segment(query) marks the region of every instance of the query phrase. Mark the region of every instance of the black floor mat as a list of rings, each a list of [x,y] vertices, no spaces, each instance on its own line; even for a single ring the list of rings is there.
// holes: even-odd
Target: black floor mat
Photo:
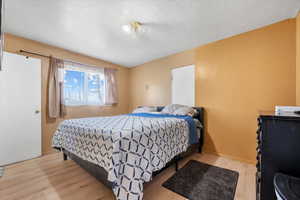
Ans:
[[[191,200],[232,200],[234,199],[236,187],[239,175],[238,172],[209,165],[197,161],[191,160],[182,168],[177,172],[163,184],[163,186],[174,192],[179,194]]]

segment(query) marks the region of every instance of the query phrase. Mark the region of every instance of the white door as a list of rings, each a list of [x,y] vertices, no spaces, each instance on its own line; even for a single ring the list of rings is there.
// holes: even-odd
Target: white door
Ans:
[[[173,69],[172,72],[172,103],[175,104],[180,104],[184,105],[193,106],[195,105],[195,66],[193,65],[189,65],[191,66],[186,66],[178,68]]]
[[[41,155],[41,116],[40,112],[41,108],[41,60],[32,58],[27,58],[23,56],[10,53],[4,52],[3,59],[3,64],[2,71],[0,71],[0,166],[2,166],[13,163],[37,157]]]

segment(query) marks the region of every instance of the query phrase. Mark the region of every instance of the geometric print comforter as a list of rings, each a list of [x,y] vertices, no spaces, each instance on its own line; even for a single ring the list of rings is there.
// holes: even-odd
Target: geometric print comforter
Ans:
[[[189,143],[189,125],[184,119],[180,119],[173,117],[147,117],[131,115],[118,115],[120,116],[104,117],[88,118],[65,120],[59,126],[53,137],[52,146],[58,148],[63,148],[72,153],[85,160],[100,166],[106,170],[108,174],[108,180],[113,183],[113,192],[118,200],[143,200],[143,183],[151,180],[153,172],[161,169],[173,158],[177,155],[187,150]]]

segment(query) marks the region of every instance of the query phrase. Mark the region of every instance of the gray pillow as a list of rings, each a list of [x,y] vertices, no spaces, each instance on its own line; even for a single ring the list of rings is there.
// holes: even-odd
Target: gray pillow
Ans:
[[[140,107],[133,110],[133,113],[143,113],[156,112],[157,111],[157,107],[151,106],[142,106],[144,107]]]
[[[182,107],[186,107],[183,105],[175,104],[172,104],[165,106],[163,110],[160,112],[164,113],[169,114],[174,114],[174,111]]]
[[[185,107],[181,107],[177,109],[172,113],[175,115],[187,115],[194,116],[195,112],[195,111],[192,107],[184,106]]]
[[[193,117],[194,116],[197,114],[197,111],[193,108],[189,106],[177,104],[169,104],[171,105],[167,105],[161,112],[163,113],[177,115],[189,115]]]

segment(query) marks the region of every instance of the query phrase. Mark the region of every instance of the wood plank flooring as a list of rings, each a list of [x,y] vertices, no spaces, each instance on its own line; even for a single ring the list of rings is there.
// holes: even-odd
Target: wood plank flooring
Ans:
[[[115,199],[111,190],[107,188],[86,172],[71,160],[63,161],[62,154],[58,153],[48,155],[35,159],[19,163],[6,167],[4,176],[0,178],[0,199],[3,200],[113,200]],[[194,154],[179,163],[181,167],[189,160],[193,159],[213,165],[229,169],[235,170],[239,172],[239,178],[235,198],[237,200],[255,200],[255,166],[208,154]],[[177,194],[162,187],[161,184],[174,174],[174,167],[170,167],[159,175],[154,178],[151,182],[145,185],[144,196],[144,200],[184,200],[186,199]]]

